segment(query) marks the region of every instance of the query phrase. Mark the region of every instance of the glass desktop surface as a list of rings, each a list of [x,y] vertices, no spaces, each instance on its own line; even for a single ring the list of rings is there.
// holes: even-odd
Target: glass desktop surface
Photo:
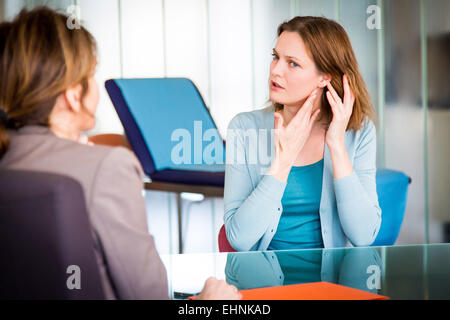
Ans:
[[[253,252],[178,254],[160,256],[167,270],[170,297],[174,299],[185,299],[188,295],[200,292],[207,278],[212,276],[237,286],[239,290],[283,285],[324,281],[342,285],[389,297],[391,299],[450,299],[450,244],[430,244],[426,245],[407,245],[372,247],[356,247],[329,249],[311,249]]]

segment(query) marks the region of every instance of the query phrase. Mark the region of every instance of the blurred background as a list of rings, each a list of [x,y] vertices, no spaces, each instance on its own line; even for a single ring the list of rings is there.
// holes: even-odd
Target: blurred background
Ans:
[[[223,137],[229,121],[236,113],[262,108],[268,100],[268,80],[272,49],[275,45],[277,25],[297,15],[325,16],[341,23],[348,33],[378,116],[377,129],[377,166],[402,171],[412,178],[405,215],[397,244],[409,244],[449,242],[450,224],[450,168],[450,91],[447,87],[450,83],[450,1],[444,0],[186,0],[0,0],[0,20],[10,20],[22,9],[45,5],[78,18],[97,40],[99,51],[99,62],[96,77],[102,90],[97,115],[97,125],[91,134],[104,133],[123,133],[123,129],[104,87],[105,80],[113,78],[168,77],[188,77],[197,85]],[[219,198],[199,198],[184,203],[184,252],[217,252],[217,233],[223,222],[223,200]],[[149,230],[155,237],[157,247],[160,253],[177,253],[175,194],[146,190]]]

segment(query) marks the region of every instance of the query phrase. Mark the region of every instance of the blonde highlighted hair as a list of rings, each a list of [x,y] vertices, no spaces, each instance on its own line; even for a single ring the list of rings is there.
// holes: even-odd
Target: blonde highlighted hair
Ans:
[[[85,28],[69,29],[66,24],[69,16],[56,12],[46,7],[39,7],[29,11],[24,8],[12,22],[1,23],[0,28],[0,108],[5,112],[9,120],[8,124],[0,123],[0,159],[6,152],[9,146],[9,137],[6,129],[17,129],[26,125],[41,125],[48,126],[49,116],[56,102],[57,97],[71,86],[81,84],[82,88],[82,99],[87,94],[89,78],[93,75],[97,62],[96,55],[96,43],[93,37]]]

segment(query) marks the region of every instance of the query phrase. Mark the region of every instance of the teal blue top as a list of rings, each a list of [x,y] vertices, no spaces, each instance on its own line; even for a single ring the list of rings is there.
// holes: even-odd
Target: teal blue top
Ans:
[[[323,168],[323,159],[315,163],[304,166],[293,166],[289,174],[286,187],[281,201],[283,209],[276,232],[269,245],[267,250],[282,250],[312,248],[323,248],[323,242],[321,232],[321,226],[319,212],[322,188]]]

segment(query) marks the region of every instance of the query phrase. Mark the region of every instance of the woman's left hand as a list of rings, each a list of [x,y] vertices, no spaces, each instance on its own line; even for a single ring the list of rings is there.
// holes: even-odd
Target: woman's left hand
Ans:
[[[343,102],[332,86],[330,82],[327,85],[329,91],[327,91],[326,95],[333,113],[333,117],[326,134],[326,143],[330,149],[335,147],[344,146],[344,137],[348,123],[352,114],[355,97],[349,85],[346,74],[343,77],[343,83],[344,93]]]

